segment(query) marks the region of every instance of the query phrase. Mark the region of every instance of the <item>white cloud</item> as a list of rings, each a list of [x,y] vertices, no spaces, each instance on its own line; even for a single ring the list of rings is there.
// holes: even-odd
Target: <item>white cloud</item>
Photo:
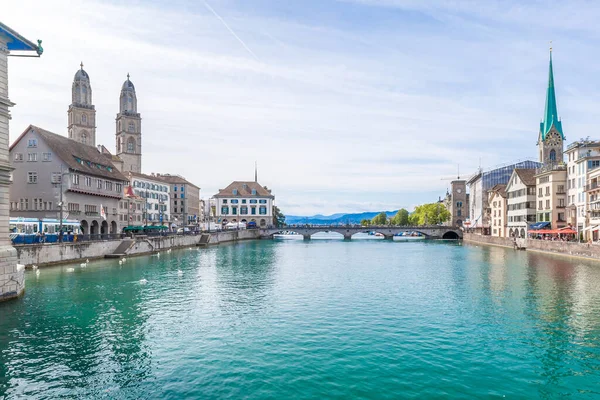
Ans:
[[[536,126],[542,113],[547,70],[546,30],[539,20],[554,11],[565,11],[568,5],[514,5],[505,10],[498,3],[389,1],[363,0],[365,20],[342,21],[332,17],[297,18],[259,10],[250,13],[235,0],[209,2],[258,58],[254,58],[207,8],[178,3],[166,7],[98,2],[10,0],[3,7],[3,21],[30,39],[42,38],[45,54],[39,59],[10,58],[10,96],[15,103],[10,135],[13,140],[30,122],[65,135],[72,78],[82,59],[90,76],[97,113],[98,141],[113,149],[119,90],[128,71],[136,86],[143,123],[143,170],[180,173],[203,188],[202,197],[210,196],[233,180],[252,179],[254,160],[259,160],[259,181],[272,188],[280,205],[288,205],[292,213],[310,212],[323,197],[319,212],[364,211],[364,207],[403,206],[434,200],[445,192],[447,184],[439,178],[454,175],[459,162],[463,171],[472,171],[481,163],[488,166],[535,155]],[[567,12],[567,26],[555,33],[555,68],[559,107],[567,136],[573,138],[590,135],[595,124],[593,113],[597,100],[592,44],[587,39],[596,35],[596,29],[587,25],[596,8],[589,13]],[[373,5],[416,11],[433,19],[427,21],[409,20],[401,12],[393,24],[363,26]],[[324,1],[334,11],[349,4]],[[535,13],[535,24],[525,23],[527,13]],[[581,26],[577,34],[563,32]]]

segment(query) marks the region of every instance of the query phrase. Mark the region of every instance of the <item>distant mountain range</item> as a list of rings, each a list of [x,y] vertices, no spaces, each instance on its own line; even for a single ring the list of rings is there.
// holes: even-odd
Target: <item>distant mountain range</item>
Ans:
[[[376,212],[350,213],[347,214],[341,213],[334,214],[327,216],[320,215],[308,216],[294,216],[286,215],[285,223],[289,225],[302,224],[323,225],[346,224],[357,224],[364,219],[372,219],[382,211]],[[397,211],[385,211],[386,215],[390,218],[396,215]]]

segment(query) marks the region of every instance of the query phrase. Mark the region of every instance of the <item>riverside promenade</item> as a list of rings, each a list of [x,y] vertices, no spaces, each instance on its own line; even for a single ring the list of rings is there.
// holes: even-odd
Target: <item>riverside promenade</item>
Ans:
[[[600,244],[592,244],[572,242],[550,241],[531,239],[518,239],[518,247],[522,250],[535,252],[539,252],[568,257],[591,259],[600,261]],[[471,233],[463,233],[463,241],[467,243],[496,246],[508,248],[516,248],[513,239],[508,238],[488,236]]]
[[[256,230],[234,230],[232,231],[222,231],[209,233],[161,236],[141,236],[130,238],[81,242],[72,242],[47,244],[21,245],[14,246],[17,251],[18,263],[28,267],[35,266],[44,266],[75,262],[79,260],[107,258],[121,256],[131,256],[149,254],[171,249],[209,245],[246,240],[260,239],[260,232]]]

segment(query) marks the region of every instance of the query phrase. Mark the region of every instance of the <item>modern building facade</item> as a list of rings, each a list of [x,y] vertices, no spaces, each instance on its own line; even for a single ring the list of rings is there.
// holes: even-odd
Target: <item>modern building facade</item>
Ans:
[[[255,222],[258,226],[263,227],[271,226],[274,224],[273,217],[273,207],[275,198],[272,194],[269,188],[261,186],[258,182],[246,181],[234,181],[224,189],[220,189],[214,197],[216,201],[216,216],[217,222],[224,225],[230,222]]]
[[[530,225],[536,222],[536,187],[535,170],[531,169],[515,169],[506,187],[507,199],[507,237],[517,237],[526,238],[528,229]]]
[[[183,177],[178,175],[164,174],[156,174],[156,177],[159,178],[170,186],[170,208],[172,217],[171,222],[171,226],[197,225],[199,222],[200,209],[199,211],[200,188],[187,180]]]
[[[482,229],[484,233],[489,234],[490,222],[489,217],[489,204],[488,191],[497,184],[507,185],[514,169],[535,169],[541,167],[542,163],[526,160],[501,166],[488,170],[481,170],[475,174],[472,178],[467,181],[467,186],[469,187],[470,227],[476,229]]]
[[[79,220],[84,234],[103,234],[119,232],[119,202],[123,197],[123,191],[128,179],[116,169],[109,158],[94,147],[47,131],[31,124],[10,147],[11,166],[14,167],[12,189],[10,196],[10,215],[17,217],[46,218],[59,218],[62,212],[63,218]]]
[[[9,238],[9,209],[8,205],[11,197],[10,193],[11,175],[12,170],[8,146],[9,136],[10,107],[14,106],[9,97],[8,57],[11,52],[36,52],[39,57],[42,53],[41,40],[37,45],[28,40],[9,27],[0,22],[0,143],[3,143],[0,147],[0,208],[0,301],[16,297],[23,293],[25,286],[24,269],[17,268],[17,253]]]
[[[143,214],[142,218],[145,225],[168,225],[171,221],[171,212],[170,191],[171,185],[167,182],[154,174],[149,175],[131,172],[127,173],[130,184],[133,189],[135,195],[140,197],[145,200],[142,208]]]
[[[491,228],[490,236],[503,237],[506,235],[507,219],[507,206],[506,185],[499,184],[490,189],[488,202],[490,206],[491,216],[490,214],[491,222],[490,221]]]

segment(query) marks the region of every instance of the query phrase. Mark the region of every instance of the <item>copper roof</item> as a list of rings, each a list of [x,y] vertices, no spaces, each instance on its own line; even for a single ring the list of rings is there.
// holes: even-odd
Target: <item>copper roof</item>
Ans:
[[[253,181],[234,181],[224,189],[220,189],[218,193],[213,197],[253,197],[251,196],[274,198],[270,190]],[[251,194],[253,189],[257,191],[255,195]],[[237,190],[237,194],[234,195],[234,190]]]

